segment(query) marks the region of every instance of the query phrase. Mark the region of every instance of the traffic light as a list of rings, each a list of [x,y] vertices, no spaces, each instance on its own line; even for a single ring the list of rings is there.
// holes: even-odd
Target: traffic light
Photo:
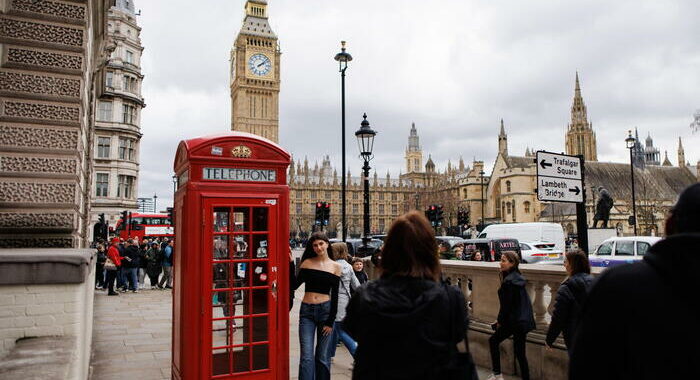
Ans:
[[[167,210],[167,212],[171,227],[172,226],[174,226],[174,220],[175,222],[174,215],[174,211],[173,207],[169,207],[165,210]]]
[[[468,225],[469,223],[469,213],[468,209],[463,208],[459,208],[458,213],[458,225]]]
[[[121,216],[122,226],[126,226],[125,225],[128,221],[128,211],[125,210],[121,212]]]
[[[435,220],[437,226],[441,226],[444,218],[443,211],[443,206],[441,205],[437,205],[436,208]]]
[[[322,202],[316,202],[315,215],[314,224],[317,225],[321,225],[323,220],[324,213],[323,206]]]
[[[436,225],[436,221],[437,209],[435,205],[431,205],[427,208],[426,212],[426,216],[430,222],[431,226],[435,227]]]
[[[324,226],[326,226],[329,224],[330,214],[330,209],[331,205],[330,203],[322,202],[323,207],[322,208],[322,212],[323,216],[322,221]]]

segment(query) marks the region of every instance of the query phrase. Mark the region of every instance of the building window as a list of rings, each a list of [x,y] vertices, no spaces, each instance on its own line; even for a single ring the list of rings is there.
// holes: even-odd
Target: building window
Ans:
[[[311,190],[309,193],[310,198],[313,200],[317,198],[317,194],[315,190]]]
[[[384,232],[385,226],[385,220],[382,218],[380,218],[378,222],[378,228],[380,233],[383,232]]]
[[[359,199],[359,192],[353,192],[352,195],[352,199],[355,200]]]
[[[352,210],[353,214],[355,214],[359,213],[359,208],[358,204],[353,204],[352,206]]]
[[[113,72],[109,71],[108,70],[105,74],[105,83],[106,87],[111,88],[113,88],[113,79],[114,75]]]
[[[129,92],[136,93],[137,91],[137,82],[136,78],[129,76],[124,75],[124,90]]]
[[[383,192],[379,192],[379,194],[378,199],[383,201],[384,199],[384,194]]]
[[[122,198],[131,199],[133,195],[135,177],[126,175],[118,175],[118,191],[117,196]]]
[[[121,137],[119,139],[119,158],[125,160],[131,161],[135,161],[135,140]]]
[[[125,60],[127,63],[134,64],[134,55],[132,51],[127,50],[126,53],[126,58]]]
[[[296,190],[296,199],[302,199],[302,191],[298,190],[297,192]]]
[[[404,201],[407,201],[409,199],[409,195],[408,193],[404,193],[403,198]]]
[[[301,203],[296,203],[296,213],[297,215],[301,215],[303,211],[303,204]]]
[[[98,137],[98,144],[97,157],[100,158],[109,158],[110,156],[110,147],[111,139],[108,137]]]
[[[96,196],[99,197],[107,197],[108,195],[109,179],[109,174],[105,173],[97,173],[96,178]]]
[[[391,206],[392,210],[392,214],[394,215],[397,215],[398,213],[398,207],[397,205],[393,205]]]
[[[331,191],[325,191],[325,198],[326,200],[330,200],[332,197],[332,195]]]
[[[385,208],[383,204],[380,204],[378,207],[378,213],[380,214],[384,214],[385,212]]]
[[[506,211],[508,215],[510,215],[512,211],[511,212],[512,207],[511,206],[511,202],[506,202]]]
[[[100,101],[98,104],[98,120],[101,121],[112,121],[112,116],[113,112],[112,109],[112,102],[108,101]]]
[[[136,122],[136,107],[132,105],[127,104],[123,104],[123,123],[130,124],[135,124]]]
[[[396,193],[392,193],[391,196],[391,200],[393,201],[397,201],[398,199],[398,194]]]
[[[525,201],[524,204],[524,212],[527,214],[531,213],[530,212],[530,203],[529,201]]]
[[[463,198],[466,199],[468,198],[468,191],[465,187],[465,189],[463,189]]]
[[[506,181],[506,192],[511,192],[511,183],[510,181]]]

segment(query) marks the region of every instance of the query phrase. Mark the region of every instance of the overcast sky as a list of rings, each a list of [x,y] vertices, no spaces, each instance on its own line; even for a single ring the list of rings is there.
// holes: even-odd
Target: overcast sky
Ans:
[[[689,128],[700,102],[700,1],[633,1],[467,0],[456,1],[382,0],[327,1],[323,0],[269,0],[268,16],[281,45],[280,143],[298,160],[308,156],[311,165],[328,153],[334,166],[340,168],[340,77],[333,57],[339,50],[339,40],[348,40],[348,51],[354,56],[346,76],[347,136],[347,163],[354,176],[361,168],[354,135],[365,111],[372,126],[376,131],[374,167],[382,178],[389,170],[394,178],[404,166],[404,152],[411,123],[415,121],[426,160],[429,152],[441,171],[450,159],[455,165],[461,154],[468,165],[475,158],[490,168],[496,155],[499,120],[504,118],[511,155],[523,155],[526,147],[563,152],[565,129],[570,117],[575,71],[579,72],[583,97],[597,137],[599,161],[628,162],[624,140],[628,129],[638,127],[642,139],[650,132],[662,156],[665,149],[675,166],[678,137],[682,137],[687,159],[692,165],[700,159],[700,135]],[[158,194],[160,209],[172,203],[172,169],[175,150],[180,140],[230,130],[229,53],[244,16],[244,0],[137,0],[136,5],[144,50],[142,61],[143,93],[147,106],[142,113],[141,166],[139,196]]]

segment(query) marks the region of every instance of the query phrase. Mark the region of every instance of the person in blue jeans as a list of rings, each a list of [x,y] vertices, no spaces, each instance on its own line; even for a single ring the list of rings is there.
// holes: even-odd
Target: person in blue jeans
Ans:
[[[328,346],[331,342],[334,324],[338,306],[338,295],[341,270],[341,266],[330,258],[330,243],[326,235],[321,232],[314,232],[309,239],[299,265],[299,273],[295,271],[293,258],[290,254],[290,292],[296,290],[301,284],[305,282],[305,291],[299,314],[299,333],[300,347],[299,380],[330,380],[330,360],[328,354]],[[316,338],[316,344],[314,349],[314,338]]]
[[[353,292],[360,287],[360,283],[354,272],[352,265],[347,261],[349,257],[347,244],[343,242],[332,243],[331,249],[332,257],[341,267],[340,285],[338,295],[338,305],[333,332],[333,337],[329,346],[329,357],[332,359],[335,355],[338,341],[341,341],[346,347],[351,355],[354,357],[357,346],[357,342],[344,330],[342,322],[346,314],[346,308]]]

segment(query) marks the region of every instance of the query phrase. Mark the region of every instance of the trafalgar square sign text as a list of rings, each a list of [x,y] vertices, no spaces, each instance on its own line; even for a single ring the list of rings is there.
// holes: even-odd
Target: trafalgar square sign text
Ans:
[[[543,201],[568,202],[578,203],[583,202],[583,163],[580,157],[541,151],[536,152],[537,174],[537,192],[538,200]]]

